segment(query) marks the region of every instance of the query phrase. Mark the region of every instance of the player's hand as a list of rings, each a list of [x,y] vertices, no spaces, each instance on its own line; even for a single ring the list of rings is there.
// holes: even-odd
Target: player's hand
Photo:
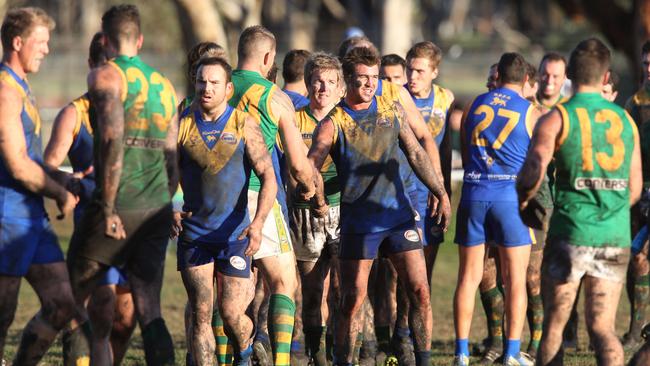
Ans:
[[[61,196],[56,198],[56,202],[59,213],[56,218],[60,220],[64,219],[67,216],[72,213],[75,207],[78,202],[78,197],[74,195],[70,192],[65,190],[59,195]]]
[[[179,236],[182,230],[182,220],[188,218],[192,216],[192,212],[188,212],[174,211],[173,214],[172,231],[170,235],[170,239],[174,239]]]
[[[315,184],[311,181],[308,185],[300,184],[297,188],[297,193],[301,199],[305,201],[309,201],[315,194]]]
[[[244,240],[247,236],[249,240],[247,248],[244,254],[247,256],[253,256],[259,249],[261,243],[262,237],[262,225],[255,222],[253,222],[246,228],[243,231],[238,238],[238,240]]]
[[[318,201],[314,199],[310,200],[312,201],[311,210],[314,217],[318,218],[322,218],[326,217],[329,210],[329,206],[326,201],[320,202],[321,203],[317,202]]]
[[[430,212],[431,217],[436,217],[435,223],[438,225],[443,232],[446,232],[451,218],[451,207],[450,202],[448,197],[445,193],[440,201],[437,203],[435,211],[433,208]]]
[[[428,199],[427,206],[429,210],[429,212],[436,212],[439,202],[439,200],[433,194],[429,193],[428,195]]]
[[[126,233],[121,220],[119,216],[115,213],[105,216],[105,235],[108,237],[119,240],[126,238]]]

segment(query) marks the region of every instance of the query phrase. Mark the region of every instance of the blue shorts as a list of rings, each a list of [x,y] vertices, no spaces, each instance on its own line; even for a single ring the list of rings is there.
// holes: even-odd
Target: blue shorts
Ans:
[[[530,245],[534,242],[532,230],[523,223],[520,217],[517,202],[503,201],[461,201],[457,212],[456,233],[455,242],[463,246],[473,246],[489,242],[493,242],[499,245],[507,247],[513,247],[525,245]]]
[[[428,198],[429,192],[420,190],[416,187],[407,193],[414,212],[414,217],[416,225],[422,234],[422,242],[423,246],[434,245],[440,245],[444,240],[444,233],[441,227],[435,223],[435,217],[429,217],[430,211],[427,207],[428,203]]]
[[[97,286],[110,285],[114,285],[125,288],[129,288],[129,284],[126,276],[123,271],[116,267],[112,266],[100,280]]]
[[[340,233],[339,259],[352,259],[356,260],[363,259],[376,259],[381,250],[381,255],[386,255],[413,250],[422,249],[422,244],[414,221],[408,221],[392,229],[375,233],[364,233],[360,234],[350,233],[346,234]]]
[[[0,220],[0,274],[11,276],[23,276],[27,274],[29,267],[33,264],[46,264],[60,262],[64,261],[64,257],[59,245],[56,234],[52,230],[50,223],[47,217],[37,218],[22,218],[2,217]]]
[[[204,243],[196,241],[191,241],[179,240],[177,251],[177,267],[179,271],[198,266],[210,263],[214,263],[217,270],[224,275],[243,278],[249,278],[251,271],[251,257],[244,254],[248,246],[248,238],[243,240],[224,243]]]

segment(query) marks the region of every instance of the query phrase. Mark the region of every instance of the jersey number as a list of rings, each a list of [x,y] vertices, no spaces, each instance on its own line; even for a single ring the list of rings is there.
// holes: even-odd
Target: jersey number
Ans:
[[[139,82],[140,86],[139,91],[130,110],[128,118],[129,128],[133,129],[144,130],[148,129],[149,123],[148,119],[143,114],[144,106],[148,99],[149,85],[147,79],[140,69],[133,67],[129,67],[125,72],[128,83],[132,83]],[[151,118],[159,130],[166,131],[169,120],[171,118],[174,106],[172,90],[163,77],[158,72],[153,72],[150,77],[151,85],[159,86],[159,100],[165,115],[164,116],[160,113],[153,113]]]
[[[488,146],[489,142],[485,137],[481,137],[481,133],[489,127],[494,120],[495,115],[494,113],[494,109],[486,105],[480,105],[473,114],[478,115],[485,114],[484,118],[476,125],[472,132],[472,144],[479,146]],[[497,150],[501,148],[510,134],[516,126],[520,117],[520,113],[508,109],[500,108],[497,113],[497,116],[508,118],[506,123],[494,142],[491,145],[493,149]]]
[[[604,123],[609,122],[610,126],[607,130],[605,135],[607,143],[612,146],[612,155],[605,152],[596,152],[595,157],[598,164],[601,168],[607,171],[614,171],[618,169],[624,161],[625,153],[625,145],[621,138],[621,134],[623,130],[623,123],[618,114],[611,110],[603,109],[596,113],[594,119],[595,123]],[[593,171],[594,167],[593,157],[594,157],[592,137],[591,121],[588,112],[585,108],[576,108],[576,112],[580,127],[582,146],[582,167],[583,171]]]

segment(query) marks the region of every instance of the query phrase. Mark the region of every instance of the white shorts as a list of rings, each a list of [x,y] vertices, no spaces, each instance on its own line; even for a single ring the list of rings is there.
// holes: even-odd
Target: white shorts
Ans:
[[[327,215],[322,218],[317,218],[313,216],[309,208],[290,208],[290,224],[291,236],[297,260],[303,261],[316,262],[327,245],[331,245],[335,246],[339,239],[340,229],[339,223],[340,215],[340,206],[330,206]],[[338,248],[335,247],[326,249],[331,254],[337,252]]]
[[[280,205],[276,199],[262,229],[262,238],[259,250],[252,258],[255,260],[282,254],[292,252],[292,247],[287,224]],[[251,221],[253,220],[256,212],[259,192],[248,190],[248,208]]]

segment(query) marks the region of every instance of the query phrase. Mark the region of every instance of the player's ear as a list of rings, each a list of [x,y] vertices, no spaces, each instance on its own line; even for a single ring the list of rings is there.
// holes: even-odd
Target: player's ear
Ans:
[[[12,41],[12,46],[14,51],[19,52],[21,49],[23,44],[23,40],[21,36],[15,36]]]
[[[436,79],[439,73],[439,69],[438,67],[434,67],[432,73],[433,79]]]
[[[230,80],[226,85],[226,96],[230,96],[232,92],[233,88],[233,84]]]
[[[602,85],[604,85],[608,84],[610,79],[610,74],[611,76],[609,69],[603,76]]]
[[[143,44],[143,40],[144,40],[143,34],[141,34],[138,36],[137,45],[137,49],[140,50]]]

